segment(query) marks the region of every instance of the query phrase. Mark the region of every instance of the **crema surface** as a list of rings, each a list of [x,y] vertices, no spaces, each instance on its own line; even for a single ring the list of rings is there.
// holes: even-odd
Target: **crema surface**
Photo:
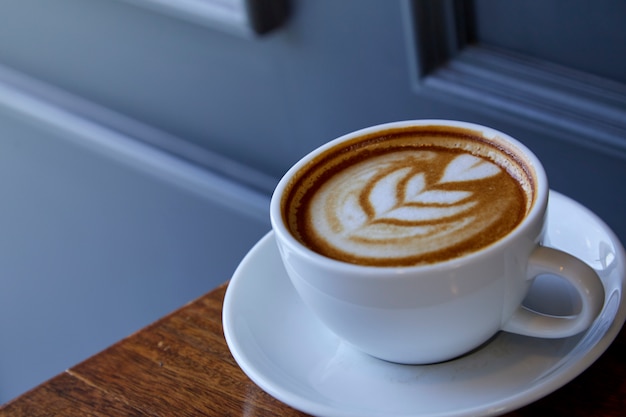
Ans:
[[[368,138],[335,148],[316,159],[293,184],[285,205],[286,220],[294,236],[314,251],[334,259],[357,264],[386,266],[426,264],[454,258],[487,246],[506,235],[522,221],[528,209],[528,181],[518,161],[501,149],[467,136],[451,133],[423,132],[399,132],[380,138]]]

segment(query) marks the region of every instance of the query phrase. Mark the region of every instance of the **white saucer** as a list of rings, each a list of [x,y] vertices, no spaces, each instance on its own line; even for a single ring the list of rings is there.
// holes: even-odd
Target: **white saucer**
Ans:
[[[423,366],[398,365],[374,359],[343,344],[319,322],[302,304],[284,271],[272,233],[268,233],[245,257],[233,276],[226,293],[223,311],[223,322],[226,341],[236,361],[247,375],[266,392],[296,409],[318,416],[453,416],[502,414],[530,403],[556,390],[580,374],[598,358],[616,337],[626,318],[626,305],[623,294],[626,255],[620,241],[599,218],[576,202],[556,192],[551,192],[547,244],[578,256],[597,270],[605,286],[607,302],[601,315],[589,330],[575,337],[553,340],[530,338],[504,333],[499,334],[481,348],[466,356],[446,363]],[[547,308],[545,293],[548,287],[562,285],[557,279],[545,277],[532,288],[527,304]],[[573,303],[571,299],[556,300],[549,296],[549,305],[563,314]]]

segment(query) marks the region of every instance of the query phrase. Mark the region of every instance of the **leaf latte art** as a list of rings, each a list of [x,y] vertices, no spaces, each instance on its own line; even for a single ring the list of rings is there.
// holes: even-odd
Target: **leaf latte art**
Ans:
[[[320,171],[316,179],[298,201],[297,237],[313,250],[335,259],[358,264],[383,266],[425,264],[453,258],[489,245],[510,232],[525,217],[526,199],[520,183],[504,169],[489,159],[457,149],[430,146],[426,147],[400,147],[372,153],[363,153]]]

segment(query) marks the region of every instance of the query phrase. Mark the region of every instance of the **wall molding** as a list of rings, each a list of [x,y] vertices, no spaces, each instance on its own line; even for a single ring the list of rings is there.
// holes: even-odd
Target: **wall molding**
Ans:
[[[256,170],[134,120],[6,67],[0,65],[0,111],[48,130],[60,133],[59,137],[81,147],[180,188],[235,211],[263,221],[269,225],[269,200],[277,179]]]
[[[233,34],[246,37],[251,37],[267,33],[279,27],[285,20],[289,14],[288,0],[119,0],[160,13],[204,26],[221,30]]]
[[[471,2],[462,0],[424,1],[407,0],[406,4],[407,20],[407,35],[413,78],[412,82],[417,94],[425,95],[459,106],[468,106],[477,111],[504,118],[514,123],[549,133],[561,140],[626,159],[626,85],[545,61],[471,42],[472,23]]]

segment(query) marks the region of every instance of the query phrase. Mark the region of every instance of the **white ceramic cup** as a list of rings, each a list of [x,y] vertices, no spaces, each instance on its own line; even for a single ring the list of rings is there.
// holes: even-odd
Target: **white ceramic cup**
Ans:
[[[360,350],[380,359],[405,364],[427,364],[453,359],[480,346],[501,330],[541,338],[559,338],[571,336],[588,328],[602,309],[604,302],[603,286],[595,271],[579,259],[558,250],[542,246],[549,189],[545,171],[536,156],[520,142],[503,133],[483,126],[455,121],[435,120],[415,120],[375,126],[347,134],[316,149],[296,163],[279,182],[272,197],[270,210],[272,226],[286,271],[302,300],[323,323],[344,341]],[[390,267],[366,266],[334,260],[314,252],[295,239],[286,225],[282,211],[283,195],[292,178],[318,155],[346,141],[391,129],[425,125],[449,126],[476,131],[485,139],[503,144],[528,165],[534,181],[535,197],[532,206],[520,224],[507,235],[489,246],[472,253],[444,261],[425,265]],[[580,296],[580,311],[574,316],[552,316],[529,310],[522,303],[535,277],[542,274],[554,274],[568,281]]]

